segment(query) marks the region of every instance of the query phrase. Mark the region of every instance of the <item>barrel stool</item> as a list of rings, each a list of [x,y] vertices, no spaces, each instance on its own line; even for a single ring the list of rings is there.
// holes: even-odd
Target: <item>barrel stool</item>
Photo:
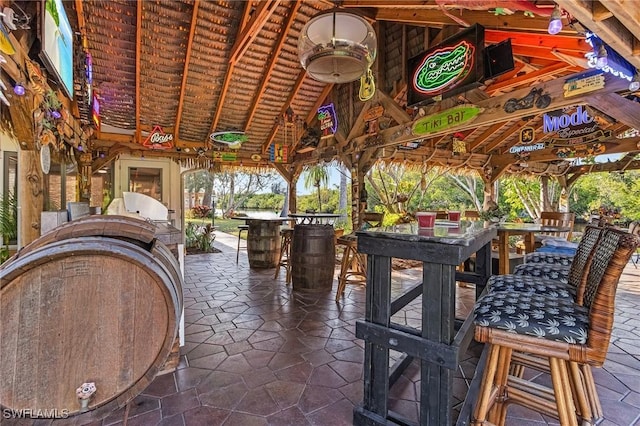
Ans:
[[[249,226],[245,224],[243,225],[239,225],[238,228],[238,235],[237,250],[236,263],[238,263],[239,259],[239,253],[241,246],[241,235],[243,231],[246,231],[248,235],[248,232]]]
[[[291,266],[289,261],[290,257],[291,243],[293,235],[293,228],[287,227],[281,227],[280,233],[281,239],[281,248],[279,258],[274,277],[274,279],[277,279],[280,271],[280,267],[285,267],[286,271],[286,284],[288,285],[291,281]]]
[[[341,296],[344,294],[347,284],[366,284],[366,258],[364,254],[358,253],[357,248],[357,235],[353,234],[343,235],[337,239],[337,244],[344,247],[336,295],[336,302],[338,302]]]

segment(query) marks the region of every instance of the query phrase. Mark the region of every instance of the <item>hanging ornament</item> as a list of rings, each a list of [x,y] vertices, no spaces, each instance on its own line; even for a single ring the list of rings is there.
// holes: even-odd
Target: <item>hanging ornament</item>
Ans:
[[[366,73],[360,77],[360,84],[359,97],[360,101],[365,102],[371,99],[375,93],[376,88],[373,74],[370,68],[368,68]]]

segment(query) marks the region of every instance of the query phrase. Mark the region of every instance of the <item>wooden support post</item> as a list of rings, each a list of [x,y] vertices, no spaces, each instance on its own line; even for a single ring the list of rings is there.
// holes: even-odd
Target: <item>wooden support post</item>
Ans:
[[[41,222],[41,213],[43,209],[43,175],[38,156],[36,150],[23,150],[21,149],[19,153],[19,175],[18,196],[19,204],[18,208],[19,222],[19,246],[21,247],[35,240],[40,236]]]
[[[92,166],[92,153],[83,153],[78,156],[77,160],[80,167],[77,182],[77,200],[83,202],[91,202],[91,188]]]

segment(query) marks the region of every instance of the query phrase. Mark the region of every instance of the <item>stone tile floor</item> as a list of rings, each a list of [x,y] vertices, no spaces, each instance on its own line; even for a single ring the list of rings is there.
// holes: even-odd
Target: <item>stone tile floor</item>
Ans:
[[[335,304],[334,293],[299,293],[286,286],[283,277],[273,280],[274,270],[250,270],[245,252],[241,253],[239,265],[235,263],[236,237],[218,232],[215,244],[222,253],[187,256],[184,295],[186,329],[180,364],[176,372],[157,377],[148,388],[125,408],[99,421],[91,421],[81,416],[54,424],[129,425],[226,425],[351,425],[353,407],[362,400],[362,380],[363,342],[355,337],[355,320],[363,316],[365,292],[362,286],[349,286],[341,304]],[[630,263],[619,286],[615,327],[607,361],[602,369],[595,369],[594,373],[605,415],[602,425],[640,425],[640,271]],[[413,365],[408,368],[392,389],[389,407],[414,421],[418,419],[419,368]],[[480,349],[479,345],[473,345],[463,362],[455,383],[456,405],[460,405],[466,393],[468,382],[473,375]],[[535,425],[558,424],[553,420],[517,406],[511,406],[508,412],[507,425]],[[416,281],[420,270],[394,271],[394,292]],[[457,310],[467,313],[473,304],[473,289],[461,287]],[[420,320],[417,311],[410,306],[393,317],[396,322],[410,324]],[[0,418],[0,425],[28,423],[4,420]],[[41,420],[34,423],[39,425],[53,422]]]

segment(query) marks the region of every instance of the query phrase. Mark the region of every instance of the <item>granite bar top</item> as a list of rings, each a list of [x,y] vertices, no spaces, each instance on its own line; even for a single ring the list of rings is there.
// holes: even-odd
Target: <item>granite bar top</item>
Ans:
[[[436,243],[440,244],[469,246],[479,238],[483,239],[496,237],[497,233],[496,227],[492,225],[485,228],[484,222],[480,221],[465,221],[455,222],[436,220],[436,226],[432,229],[423,229],[418,227],[417,223],[400,224],[387,227],[370,228],[366,230],[356,231],[356,235],[376,238],[380,238],[421,243]]]

